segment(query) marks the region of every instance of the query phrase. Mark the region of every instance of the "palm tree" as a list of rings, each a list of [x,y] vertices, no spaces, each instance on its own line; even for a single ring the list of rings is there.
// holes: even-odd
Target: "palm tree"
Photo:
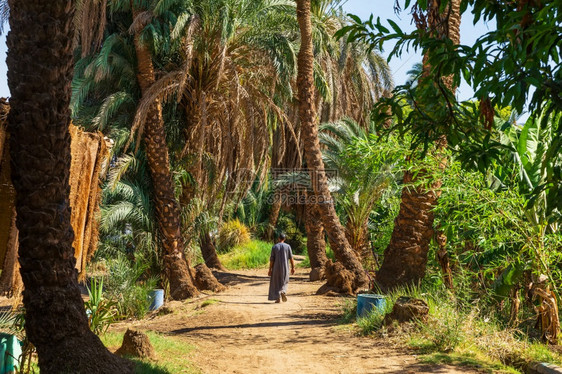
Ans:
[[[373,103],[382,95],[392,89],[393,83],[388,65],[376,50],[369,50],[362,42],[348,42],[342,39],[338,40],[332,36],[349,21],[339,7],[342,2],[338,0],[313,0],[311,4],[311,12],[313,32],[313,49],[316,62],[314,72],[314,81],[317,91],[315,104],[319,109],[321,122],[337,121],[344,117],[354,118],[367,129],[369,114]],[[292,170],[301,168],[304,162],[302,155],[301,127],[298,118],[297,102],[286,110],[297,137],[298,143],[293,141],[284,125],[278,127],[273,142],[272,168]],[[317,234],[323,231],[322,222],[306,219],[310,214],[317,216],[316,209],[305,209],[310,213],[305,213],[305,227],[307,231],[309,254],[312,258],[317,256],[310,253],[318,253],[323,264],[325,260],[325,245],[322,235]],[[274,228],[281,206],[281,191],[276,191],[276,197],[273,202],[269,224]],[[306,224],[315,222],[314,228]]]
[[[153,51],[156,46],[151,50],[150,42],[164,38],[166,34],[158,34],[155,30],[168,29],[172,12],[166,5],[174,6],[160,1],[144,2],[117,1],[110,4],[111,12],[125,19],[116,21],[132,22],[129,26],[132,37],[118,33],[110,35],[106,40],[99,54],[93,58],[85,58],[79,63],[78,75],[75,81],[74,107],[80,105],[98,92],[112,92],[105,97],[98,113],[93,122],[101,130],[113,116],[129,109],[148,95],[149,91],[156,81],[155,69],[153,63]],[[145,115],[139,129],[134,126],[129,133],[131,138],[137,129],[142,138],[147,162],[152,182],[154,206],[159,235],[164,255],[163,260],[166,276],[170,284],[170,296],[175,299],[185,299],[197,294],[184,252],[184,243],[181,233],[181,220],[180,207],[175,195],[175,187],[172,176],[161,101],[157,99],[150,101],[144,110]],[[75,111],[75,116],[80,117],[80,111]],[[136,148],[140,146],[140,139],[137,139]],[[120,91],[115,92],[115,87],[119,87]],[[112,85],[117,80],[117,85]]]
[[[305,227],[307,238],[307,250],[310,262],[311,271],[309,276],[311,281],[316,281],[324,278],[325,266],[329,260],[326,253],[326,246],[324,229],[319,212],[318,206],[314,204],[307,204],[305,207]]]
[[[189,30],[178,45],[182,47],[178,52],[179,60],[169,64],[170,69],[153,88],[151,97],[178,102],[185,112],[185,125],[180,129],[184,136],[181,149],[177,151],[177,157],[192,176],[192,188],[185,188],[181,201],[185,206],[193,196],[206,200],[223,196],[222,207],[228,200],[239,200],[249,190],[257,175],[263,181],[268,165],[271,132],[280,124],[288,122],[280,106],[292,96],[291,81],[294,76],[296,58],[292,43],[291,10],[295,8],[290,1],[268,0],[212,0],[187,2],[188,13],[192,15],[187,19],[184,27]],[[136,118],[144,118],[145,114],[140,111]]]
[[[73,372],[84,373],[132,372],[132,368],[123,360],[109,353],[98,337],[90,331],[77,280],[76,262],[72,247],[73,235],[70,219],[69,195],[70,143],[69,125],[70,117],[69,107],[73,60],[73,9],[67,1],[15,1],[10,1],[10,33],[8,37],[8,79],[12,96],[10,101],[11,109],[8,120],[13,183],[17,193],[16,206],[20,245],[19,250],[20,269],[25,288],[23,296],[26,313],[26,329],[28,337],[37,349],[41,371],[47,373]],[[37,32],[39,26],[43,32]]]
[[[192,281],[189,267],[185,257],[181,232],[180,208],[175,196],[174,186],[170,169],[170,163],[162,110],[162,105],[159,100],[155,100],[149,107],[144,125],[144,139],[146,156],[153,184],[155,201],[155,209],[164,252],[164,264],[167,277],[170,283],[170,296],[176,300],[180,300],[195,296],[198,292]],[[134,33],[134,43],[137,59],[137,80],[143,96],[147,93],[156,80],[152,57],[149,47],[142,39],[142,30],[147,24],[136,26]],[[133,27],[136,22],[141,23],[147,9],[133,6]]]
[[[338,121],[345,117],[353,118],[365,128],[369,127],[370,112],[373,105],[379,98],[388,94],[394,87],[391,71],[384,57],[381,56],[378,50],[369,48],[361,41],[350,41],[334,38],[334,34],[349,23],[349,18],[344,15],[340,7],[343,1],[339,0],[313,0],[311,3],[314,51],[316,62],[314,73],[315,83],[319,93],[316,98],[316,103],[321,119],[321,123]]]
[[[322,158],[318,136],[318,129],[316,123],[316,115],[314,85],[314,61],[311,16],[311,0],[297,0],[297,18],[301,34],[301,46],[298,56],[298,72],[297,81],[299,104],[299,114],[305,150],[305,156],[311,176],[312,185],[315,195],[319,199],[318,204],[322,221],[332,248],[337,258],[352,275],[353,282],[352,289],[356,290],[367,285],[368,281],[360,262],[350,246],[345,235],[345,231],[338,218],[330,192]]]
[[[384,146],[393,150],[387,151],[380,146],[373,149],[373,145],[381,140],[374,137],[374,125],[368,131],[361,127],[358,122],[346,118],[334,123],[327,123],[320,126],[319,139],[324,148],[323,153],[324,164],[331,170],[337,170],[337,177],[334,182],[337,189],[334,193],[338,204],[343,213],[342,218],[345,222],[346,236],[351,246],[360,258],[365,259],[371,252],[368,229],[369,219],[374,206],[381,198],[383,193],[391,184],[395,177],[394,172],[403,152],[399,151],[400,145],[390,139],[385,141]]]
[[[377,282],[382,289],[390,289],[400,285],[419,283],[425,274],[430,241],[434,236],[434,215],[432,211],[436,205],[441,184],[441,180],[434,180],[430,185],[429,189],[422,186],[403,188],[400,210],[396,220],[390,242],[384,253],[384,260],[377,274]],[[429,3],[427,14],[427,23],[429,30],[425,30],[433,37],[441,39],[449,39],[455,44],[460,44],[460,0],[453,0],[441,13],[440,9],[441,0],[434,0]],[[431,73],[431,67],[428,63],[431,51],[427,51],[424,57],[423,72],[418,84],[419,88],[429,84],[436,84],[434,80],[427,78]],[[414,176],[411,172],[406,172],[403,181],[406,186],[416,182],[423,175]],[[452,77],[443,77],[441,84],[445,85],[449,91],[454,93],[456,87],[452,87]],[[447,144],[445,137],[441,136],[435,146],[438,154]],[[444,168],[446,164],[446,159],[442,157],[441,167]],[[443,243],[443,236],[438,240]]]

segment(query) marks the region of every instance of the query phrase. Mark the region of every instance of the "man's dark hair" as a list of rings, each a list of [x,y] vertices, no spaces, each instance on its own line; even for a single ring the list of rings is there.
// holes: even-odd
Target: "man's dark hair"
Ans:
[[[286,235],[284,233],[280,233],[278,237],[280,240],[286,240]]]

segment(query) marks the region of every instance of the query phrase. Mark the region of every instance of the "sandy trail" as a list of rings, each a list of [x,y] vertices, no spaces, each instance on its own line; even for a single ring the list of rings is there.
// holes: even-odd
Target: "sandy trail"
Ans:
[[[356,336],[338,324],[343,299],[314,295],[321,283],[308,281],[306,270],[301,269],[291,278],[287,303],[276,304],[267,301],[268,281],[265,270],[244,271],[218,274],[219,279],[230,287],[225,292],[184,303],[171,302],[172,313],[149,320],[133,322],[134,328],[155,331],[178,337],[198,347],[188,359],[205,373],[304,373],[308,374],[319,373],[477,373],[473,370],[444,366],[421,365],[411,353],[403,349],[386,346],[384,341]],[[117,324],[116,329],[127,328],[130,324]]]

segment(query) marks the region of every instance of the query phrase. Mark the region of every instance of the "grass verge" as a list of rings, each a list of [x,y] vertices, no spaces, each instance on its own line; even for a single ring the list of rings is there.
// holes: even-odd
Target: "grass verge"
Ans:
[[[493,373],[524,373],[527,365],[533,362],[545,362],[562,366],[562,354],[552,351],[546,345],[526,339],[524,334],[515,329],[507,327],[491,317],[479,314],[478,309],[459,310],[455,305],[453,296],[447,292],[436,291],[424,292],[416,288],[398,290],[386,296],[386,306],[383,312],[374,311],[366,316],[355,321],[354,330],[360,335],[369,335],[394,341],[395,344],[408,346],[416,351],[420,360],[425,363],[475,367],[484,372]],[[390,312],[398,296],[408,296],[424,299],[429,305],[429,318],[424,322],[403,325],[383,326],[384,315]],[[342,323],[352,322],[356,308],[356,300],[342,304]]]
[[[272,246],[273,244],[258,240],[253,240],[248,243],[237,246],[227,253],[219,255],[220,261],[226,268],[235,270],[242,269],[253,269],[266,267],[268,265]]]
[[[133,359],[137,364],[135,371],[138,374],[168,374],[183,373],[192,374],[201,373],[200,370],[192,366],[186,358],[191,351],[193,351],[194,347],[176,338],[170,337],[154,332],[148,331],[147,334],[155,350],[157,356],[155,360],[147,360]],[[100,337],[105,346],[114,351],[121,346],[123,338],[124,332],[108,332]]]

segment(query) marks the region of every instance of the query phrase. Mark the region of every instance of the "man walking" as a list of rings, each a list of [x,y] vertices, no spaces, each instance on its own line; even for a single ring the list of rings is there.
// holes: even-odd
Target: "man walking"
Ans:
[[[278,243],[272,247],[270,258],[270,265],[268,274],[271,278],[270,279],[269,294],[268,299],[280,304],[281,298],[285,303],[287,300],[286,294],[289,280],[289,269],[288,265],[289,259],[291,266],[291,274],[294,274],[295,270],[295,266],[291,246],[285,243],[286,238],[285,234],[279,234]]]

